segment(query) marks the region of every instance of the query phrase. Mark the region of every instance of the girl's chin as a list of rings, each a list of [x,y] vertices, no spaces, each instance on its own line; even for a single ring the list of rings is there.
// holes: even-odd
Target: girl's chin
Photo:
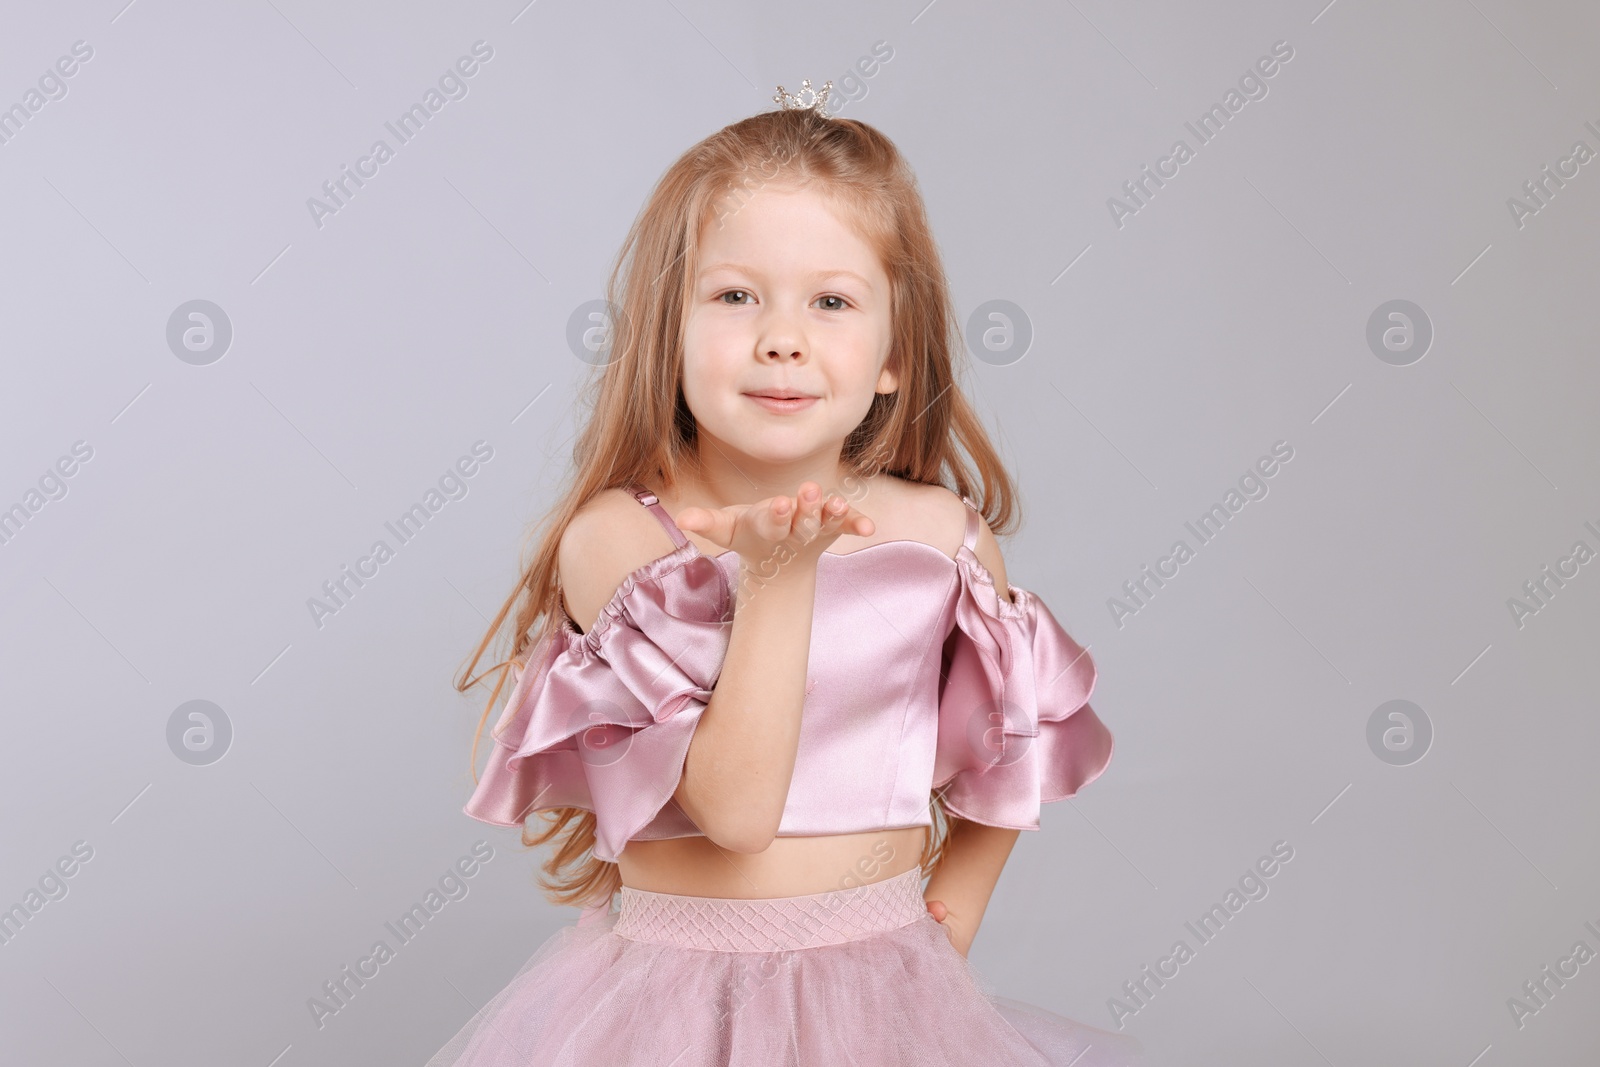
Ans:
[[[698,435],[709,458],[714,462],[719,457],[734,463],[744,460],[771,465],[799,463],[821,456],[836,454],[842,447],[851,427],[835,427],[808,416],[798,418],[767,415],[748,404],[741,417],[727,420],[720,425],[698,422]]]
[[[730,438],[718,438],[712,454],[735,465],[748,464],[775,466],[802,464],[836,452],[842,445],[842,439],[834,441],[820,439],[814,434],[776,434],[769,430],[737,434]]]

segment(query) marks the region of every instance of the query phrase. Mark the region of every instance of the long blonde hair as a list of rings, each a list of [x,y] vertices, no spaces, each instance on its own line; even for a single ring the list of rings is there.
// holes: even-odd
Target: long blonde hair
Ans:
[[[1007,534],[1020,516],[1012,482],[976,413],[954,381],[954,361],[965,350],[960,326],[914,174],[891,140],[858,120],[826,117],[813,110],[773,110],[730,124],[689,149],[663,175],[629,231],[607,281],[606,298],[613,311],[610,360],[586,382],[582,397],[592,413],[574,443],[572,478],[544,520],[527,535],[531,558],[454,685],[462,693],[493,671],[499,674],[473,740],[474,777],[482,731],[506,686],[512,661],[525,663],[530,650],[562,626],[556,549],[573,516],[600,491],[656,478],[669,492],[694,465],[698,428],[682,394],[684,317],[698,267],[701,230],[768,186],[814,186],[843,211],[878,254],[891,284],[892,339],[889,361],[899,380],[896,393],[876,395],[866,416],[845,442],[841,461],[857,478],[886,473],[917,483],[941,484],[973,499],[996,536]],[[609,900],[621,883],[616,864],[594,857],[595,815],[569,807],[534,813],[545,826],[522,825],[522,842],[529,848],[556,840],[539,882],[553,904],[580,904]],[[929,795],[933,826],[922,853],[923,870],[930,873],[942,858],[949,833],[941,796]],[[515,616],[507,657],[475,678],[472,673],[512,612]]]

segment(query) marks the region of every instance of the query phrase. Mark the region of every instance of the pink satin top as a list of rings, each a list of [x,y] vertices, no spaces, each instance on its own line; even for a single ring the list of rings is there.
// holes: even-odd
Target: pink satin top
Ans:
[[[979,513],[966,497],[965,539],[954,558],[923,542],[902,538],[819,559],[806,691],[796,761],[777,836],[817,836],[931,825],[930,792],[940,789],[949,814],[997,827],[1038,830],[1041,803],[1067,798],[1104,771],[1113,751],[1112,735],[1087,703],[1097,674],[1090,658],[1032,593],[1011,584],[1008,605],[975,553]],[[595,857],[613,863],[628,842],[702,835],[671,797],[680,782],[690,742],[715,687],[729,638],[740,562],[735,552],[703,556],[648,490],[634,485],[629,489],[654,512],[678,547],[627,575],[588,633],[581,633],[562,608],[561,628],[513,663],[515,683],[488,763],[464,811],[477,820],[517,827],[533,811],[572,806],[596,813]]]

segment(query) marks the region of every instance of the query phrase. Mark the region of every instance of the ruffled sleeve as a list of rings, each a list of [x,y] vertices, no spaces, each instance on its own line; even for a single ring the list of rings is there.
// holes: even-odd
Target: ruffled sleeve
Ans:
[[[692,735],[711,696],[726,652],[730,624],[722,619],[725,593],[713,561],[681,550],[647,565],[626,578],[588,633],[579,634],[563,616],[561,628],[534,646],[525,663],[512,662],[516,680],[502,719],[494,731],[495,747],[464,812],[481,821],[504,826],[518,826],[534,811],[573,806],[596,813],[595,857],[613,863],[628,841],[660,814],[678,787]],[[674,804],[668,818],[693,833],[693,825]]]
[[[951,814],[980,823],[1006,828],[1038,830],[1041,803],[1067,798],[1100,775],[1111,759],[1114,738],[1087,703],[1097,677],[1093,662],[1035,595],[1012,584],[1012,604],[1000,600],[992,577],[969,548],[961,548],[957,557],[960,584],[954,627],[945,647],[946,677],[941,684],[934,784]]]

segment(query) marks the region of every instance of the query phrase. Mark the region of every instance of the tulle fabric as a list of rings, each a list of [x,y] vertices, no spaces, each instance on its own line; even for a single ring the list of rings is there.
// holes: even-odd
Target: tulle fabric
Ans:
[[[621,910],[589,923],[562,927],[543,943],[513,979],[431,1059],[426,1067],[593,1067],[597,1066],[726,1067],[1131,1067],[1139,1062],[1139,1042],[1016,1000],[989,994],[983,977],[955,948],[922,903],[920,868],[855,889],[766,900],[690,897],[622,890]]]

